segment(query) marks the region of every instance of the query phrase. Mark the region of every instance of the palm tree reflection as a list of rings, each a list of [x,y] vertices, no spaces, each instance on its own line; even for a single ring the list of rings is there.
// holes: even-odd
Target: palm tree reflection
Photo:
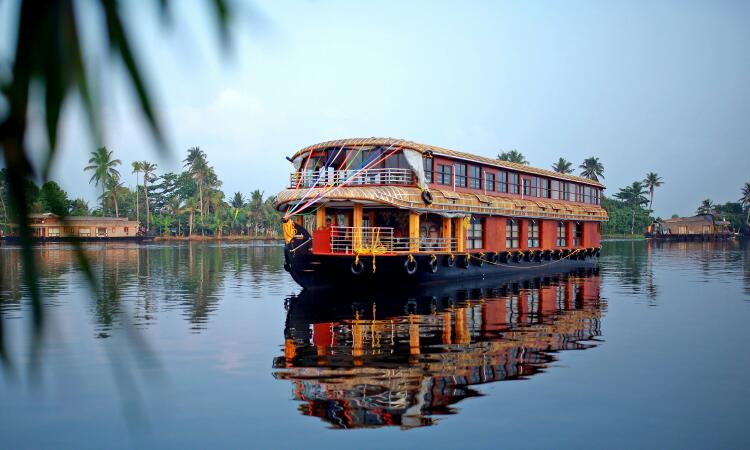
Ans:
[[[434,424],[434,415],[455,413],[454,404],[465,398],[482,395],[471,386],[496,381],[527,378],[549,366],[558,351],[590,348],[597,344],[604,305],[600,298],[599,272],[591,270],[531,279],[511,279],[470,289],[453,286],[434,289],[413,294],[376,293],[368,295],[351,294],[362,298],[355,302],[332,293],[304,293],[289,299],[285,336],[284,355],[274,360],[275,377],[292,382],[294,399],[301,401],[299,411],[305,415],[317,416],[337,428],[350,428],[395,425],[408,428]]]

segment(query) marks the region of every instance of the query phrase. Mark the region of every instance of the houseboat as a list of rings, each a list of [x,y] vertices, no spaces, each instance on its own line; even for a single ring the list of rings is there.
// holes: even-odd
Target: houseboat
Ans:
[[[729,221],[716,219],[713,214],[701,214],[690,217],[676,217],[669,219],[655,221],[647,230],[645,234],[646,238],[661,240],[680,241],[700,241],[733,239],[737,237],[738,233],[733,232]]]
[[[288,158],[294,167],[289,186],[277,195],[275,206],[284,216],[286,269],[298,284],[307,288],[349,284],[398,285],[483,277],[522,270],[536,270],[553,265],[561,268],[595,264],[600,251],[600,224],[608,218],[601,204],[603,185],[594,180],[399,139],[383,138],[364,138],[329,141],[306,147]]]
[[[33,239],[37,242],[61,242],[78,241],[82,242],[97,241],[126,241],[141,240],[145,238],[138,222],[122,217],[72,216],[62,217],[52,213],[36,213],[28,216]],[[18,240],[17,232],[18,224],[10,224],[10,235],[2,236],[2,240],[12,242]]]

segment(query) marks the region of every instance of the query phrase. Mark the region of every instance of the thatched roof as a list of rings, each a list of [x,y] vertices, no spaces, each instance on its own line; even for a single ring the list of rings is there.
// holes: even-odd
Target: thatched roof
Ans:
[[[358,203],[365,203],[415,210],[419,212],[498,215],[518,217],[564,219],[571,220],[606,221],[608,217],[604,209],[596,205],[573,204],[551,201],[547,199],[539,200],[518,199],[431,189],[435,201],[430,205],[426,205],[421,198],[421,189],[414,187],[380,186],[369,187],[341,187],[324,194],[324,199],[320,202],[333,201],[350,201]],[[299,190],[287,189],[278,194],[275,205],[277,209],[283,210],[290,204],[295,204],[299,197]],[[311,198],[327,188],[314,188],[310,194]]]
[[[553,171],[476,155],[430,145],[422,144],[402,139],[370,137],[372,138],[361,138],[343,139],[323,142],[306,147],[300,150],[293,155],[292,159],[309,152],[329,148],[343,147],[378,146],[409,149],[423,153],[430,151],[435,155],[459,159],[496,167],[500,169],[505,169],[562,180],[571,181],[598,187],[604,188],[604,185],[596,181],[583,177],[565,174]]]

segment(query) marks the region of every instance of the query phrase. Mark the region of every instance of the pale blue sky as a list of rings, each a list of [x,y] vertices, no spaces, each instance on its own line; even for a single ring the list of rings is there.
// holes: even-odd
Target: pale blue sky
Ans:
[[[314,142],[345,137],[380,136],[398,137],[488,156],[513,147],[523,152],[534,166],[548,168],[560,155],[577,163],[594,154],[604,163],[608,196],[650,171],[657,171],[666,182],[657,192],[655,207],[657,215],[690,214],[706,196],[720,202],[738,199],[741,185],[750,179],[750,83],[750,2],[737,1],[612,1],[424,2],[372,1],[318,1],[242,3],[235,30],[234,52],[223,58],[204,2],[179,2],[172,31],[165,31],[148,2],[126,2],[138,53],[147,64],[147,76],[158,95],[158,108],[175,151],[170,158],[158,158],[123,88],[122,78],[100,61],[97,73],[104,88],[106,143],[128,167],[133,159],[153,159],[166,169],[178,169],[187,147],[197,145],[204,149],[224,183],[224,193],[262,189],[268,194],[282,189],[292,167],[283,157]],[[63,129],[62,150],[54,176],[73,195],[96,199],[96,191],[82,172],[92,146],[73,103]],[[9,23],[15,8],[8,1],[0,3],[0,25]],[[3,37],[0,54],[6,62],[11,44]]]

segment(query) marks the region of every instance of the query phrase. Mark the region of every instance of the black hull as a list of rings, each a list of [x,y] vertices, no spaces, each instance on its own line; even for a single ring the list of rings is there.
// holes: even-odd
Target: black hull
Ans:
[[[379,288],[449,282],[454,283],[463,281],[507,276],[540,274],[596,267],[598,262],[597,257],[588,257],[584,260],[570,259],[531,261],[523,261],[515,263],[485,263],[480,266],[478,257],[470,258],[470,263],[462,266],[464,255],[457,256],[455,263],[450,267],[447,255],[438,255],[437,270],[433,273],[430,266],[431,255],[415,255],[416,267],[415,273],[409,274],[405,266],[407,260],[407,256],[375,256],[375,269],[373,273],[373,256],[361,256],[359,259],[363,266],[361,273],[355,274],[351,268],[356,258],[351,255],[315,255],[311,253],[292,255],[287,248],[286,253],[286,268],[296,282],[305,288],[312,289],[351,285],[364,285]]]

